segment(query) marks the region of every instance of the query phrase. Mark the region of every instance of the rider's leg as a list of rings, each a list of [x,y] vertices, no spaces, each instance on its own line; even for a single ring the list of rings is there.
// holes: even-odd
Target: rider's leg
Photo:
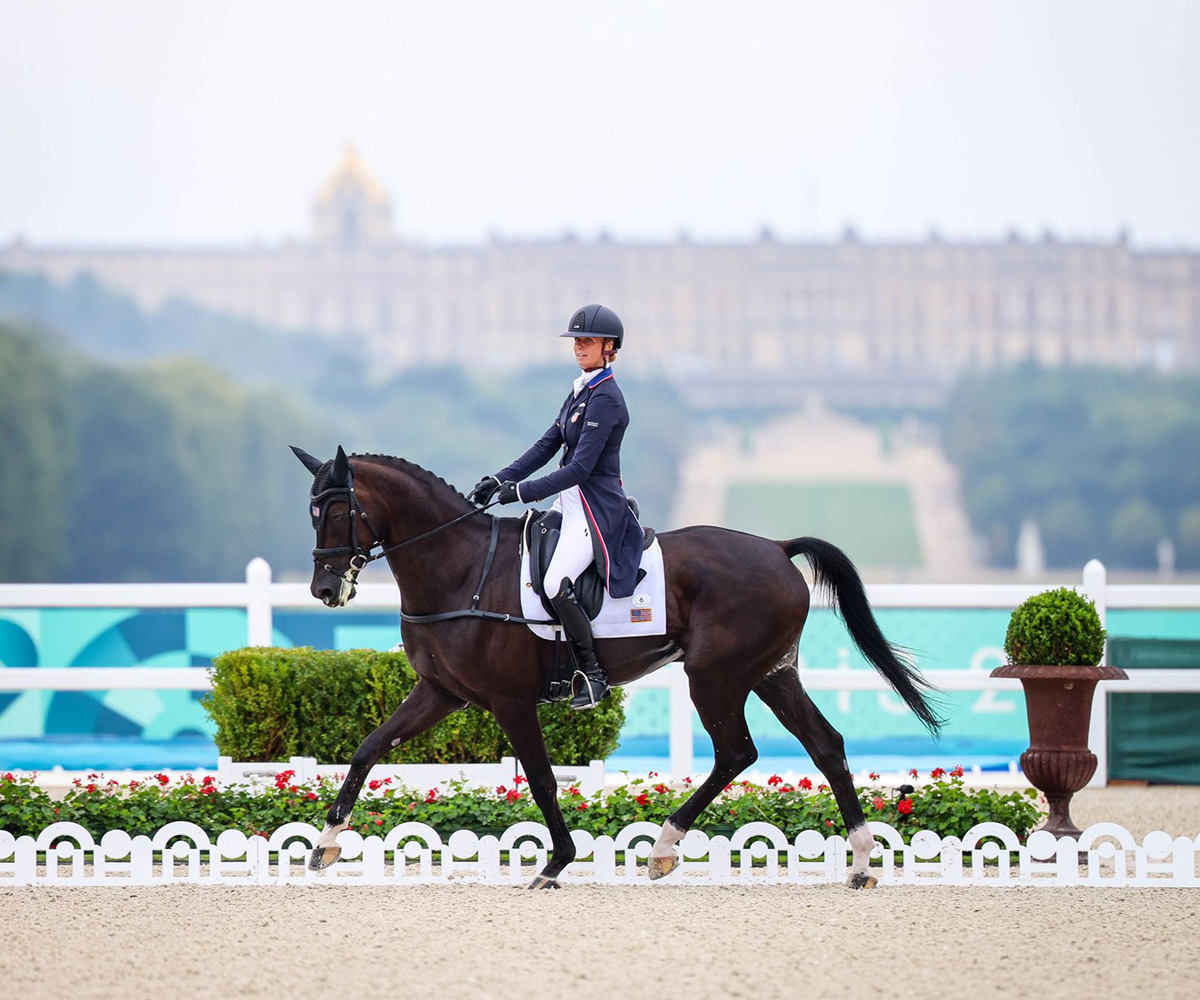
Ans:
[[[596,659],[591,623],[578,601],[569,578],[563,577],[557,594],[550,600],[564,630],[575,667],[574,694],[570,704],[571,709],[591,709],[609,693],[606,673]]]
[[[578,602],[573,589],[573,582],[594,560],[591,532],[577,487],[561,492],[557,505],[561,504],[563,516],[560,538],[544,578],[544,583],[565,634],[576,670],[574,681],[575,694],[570,707],[577,709],[590,709],[608,693],[607,678],[595,655],[591,624]]]

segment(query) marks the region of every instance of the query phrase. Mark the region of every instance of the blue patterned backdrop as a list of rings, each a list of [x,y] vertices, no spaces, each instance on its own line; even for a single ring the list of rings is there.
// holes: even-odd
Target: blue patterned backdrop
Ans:
[[[246,643],[246,612],[226,609],[7,609],[0,612],[0,665],[12,667],[207,666],[215,655]],[[202,759],[187,766],[209,762],[213,728],[199,702],[200,694],[181,691],[0,692],[0,765],[22,766],[9,758],[18,742],[46,745],[41,765],[70,756],[67,748],[90,739],[143,742],[162,757],[177,744],[192,742]],[[940,749],[930,747],[915,719],[890,692],[817,692],[813,699],[854,747],[905,746],[910,753],[936,750],[957,759],[975,752],[1012,754],[1020,751],[1025,733],[1023,699],[1016,691],[945,694],[944,703],[950,724]],[[1002,640],[1009,613],[1000,610],[880,609],[877,618],[888,637],[910,648],[935,685],[937,670],[973,666],[986,671],[1002,662]],[[279,645],[308,645],[320,648],[392,648],[400,638],[396,613],[315,610],[276,612],[273,641]],[[800,645],[802,665],[823,668],[867,669],[838,619],[826,610],[812,613]],[[630,699],[621,743],[624,752],[660,752],[668,730],[669,707],[667,691],[640,691]],[[1112,611],[1107,619],[1111,636],[1200,637],[1200,611]],[[746,715],[763,754],[798,754],[799,747],[762,704],[753,698]],[[696,719],[697,753],[707,753],[707,741]]]

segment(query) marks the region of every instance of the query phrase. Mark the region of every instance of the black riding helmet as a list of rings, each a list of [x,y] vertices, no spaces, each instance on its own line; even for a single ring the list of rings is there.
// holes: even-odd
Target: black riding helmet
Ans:
[[[578,309],[570,319],[567,332],[560,334],[560,337],[578,338],[583,337],[594,337],[613,340],[615,351],[622,347],[623,333],[623,326],[620,319],[613,310],[598,304],[591,304]]]

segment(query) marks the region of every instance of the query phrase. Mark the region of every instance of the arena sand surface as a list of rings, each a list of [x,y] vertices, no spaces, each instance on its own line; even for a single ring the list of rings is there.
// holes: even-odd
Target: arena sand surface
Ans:
[[[713,888],[674,885],[663,883],[617,888],[572,885],[553,893],[467,885],[410,888],[188,887],[77,890],[28,888],[0,889],[0,993],[29,1000],[54,997],[313,997],[580,998],[755,997],[868,998],[1093,997],[1195,998],[1200,988],[1200,889],[987,889],[963,887],[887,887],[856,893],[841,886]],[[1193,837],[1200,833],[1200,788],[1114,789],[1081,792],[1074,814],[1080,825],[1112,819],[1140,837],[1155,828]]]

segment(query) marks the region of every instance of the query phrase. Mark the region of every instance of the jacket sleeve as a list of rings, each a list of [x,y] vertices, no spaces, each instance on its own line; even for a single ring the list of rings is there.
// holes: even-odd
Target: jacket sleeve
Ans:
[[[563,439],[556,421],[547,430],[534,445],[509,466],[495,474],[495,478],[502,483],[509,480],[519,481],[543,466],[555,456],[563,445]]]
[[[617,399],[606,393],[597,392],[589,402],[580,435],[576,445],[570,450],[568,463],[545,477],[519,483],[520,498],[527,503],[537,502],[573,486],[577,486],[590,476],[612,432],[620,418],[620,407]]]

